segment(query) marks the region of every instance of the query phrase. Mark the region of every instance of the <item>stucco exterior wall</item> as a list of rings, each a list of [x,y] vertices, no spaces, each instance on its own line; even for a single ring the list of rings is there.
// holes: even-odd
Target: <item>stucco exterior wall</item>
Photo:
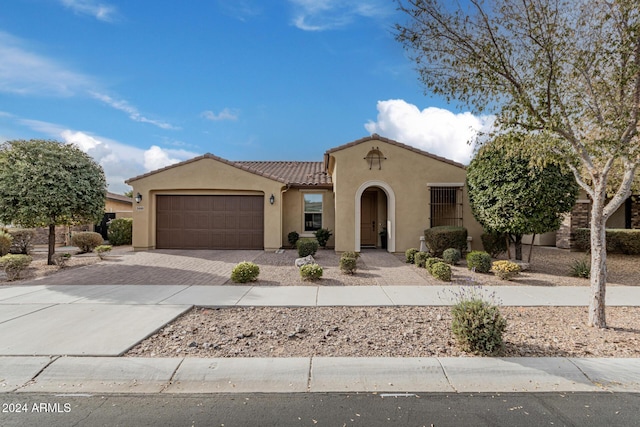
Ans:
[[[116,213],[116,217],[131,217],[132,211],[132,203],[125,202],[111,199],[107,198],[105,204],[105,212]]]
[[[264,195],[264,250],[273,250],[282,247],[282,200],[280,196],[283,183],[246,171],[211,158],[202,158],[197,160],[184,163],[176,167],[169,167],[152,174],[127,181],[133,188],[133,193],[142,195],[141,203],[134,203],[133,212],[133,244],[134,250],[154,249],[156,244],[156,196],[164,194],[197,195]],[[276,199],[272,206],[269,200],[272,193]]]
[[[334,195],[332,191],[327,189],[307,188],[290,188],[282,193],[283,207],[282,245],[288,246],[288,234],[294,230],[302,237],[314,237],[312,233],[304,232],[304,220],[303,209],[304,203],[303,198],[305,193],[315,193],[323,195],[323,202],[322,223],[323,227],[331,230],[334,234],[327,243],[327,247],[334,247],[335,241],[335,216]]]
[[[356,219],[357,193],[369,187],[378,187],[384,191],[390,208],[386,214],[390,224],[388,230],[390,243],[389,250],[399,252],[412,247],[419,247],[420,237],[429,226],[430,198],[427,184],[450,183],[465,183],[466,173],[464,168],[379,140],[372,140],[335,151],[329,153],[335,160],[335,166],[331,172],[334,185],[336,218],[335,243],[336,251],[356,250],[357,246],[356,231],[358,219]],[[482,232],[482,228],[473,217],[469,207],[466,187],[463,192],[463,223],[473,240],[473,248],[481,248],[480,236]],[[370,151],[376,148],[386,157],[380,164],[376,161],[370,169],[370,162],[365,159]],[[395,202],[395,213],[390,207]],[[379,232],[383,225],[381,220]]]

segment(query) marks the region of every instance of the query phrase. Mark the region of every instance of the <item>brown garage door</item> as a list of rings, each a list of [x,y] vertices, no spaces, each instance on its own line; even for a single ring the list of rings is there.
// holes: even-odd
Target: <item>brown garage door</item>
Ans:
[[[264,241],[264,201],[263,196],[198,196],[176,195],[158,195],[157,200],[157,217],[156,248],[161,249],[263,249]]]

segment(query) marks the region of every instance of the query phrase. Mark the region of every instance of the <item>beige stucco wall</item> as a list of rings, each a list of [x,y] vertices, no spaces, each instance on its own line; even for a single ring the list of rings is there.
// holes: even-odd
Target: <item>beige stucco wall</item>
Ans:
[[[395,212],[386,212],[387,218],[396,224],[391,224],[389,250],[400,252],[412,247],[419,247],[420,237],[429,225],[430,202],[428,184],[465,183],[466,173],[464,168],[379,140],[371,140],[330,153],[334,157],[335,167],[331,170],[335,196],[335,251],[357,250],[356,237],[356,214],[357,193],[370,186],[382,188],[387,196],[389,207],[395,199]],[[463,193],[463,223],[473,240],[472,245],[473,249],[482,249],[480,238],[483,227],[474,219],[469,207],[466,186]],[[376,163],[370,170],[369,162],[364,159],[372,148],[377,147],[387,159],[383,160],[381,170]]]
[[[107,198],[105,204],[105,212],[111,213],[115,213],[117,218],[125,218],[132,217],[132,203],[125,202],[111,199]]]
[[[280,195],[284,184],[240,169],[214,159],[207,157],[165,169],[153,174],[128,182],[133,188],[133,194],[142,194],[142,201],[133,205],[133,244],[134,250],[154,249],[156,242],[156,208],[155,197],[160,194],[193,195],[264,195],[264,250],[272,250],[282,247],[282,226],[281,205],[283,201]],[[272,193],[276,199],[272,206],[269,200]]]
[[[323,208],[322,217],[323,227],[331,230],[334,234],[327,243],[327,247],[334,247],[335,241],[335,216],[334,195],[332,191],[327,189],[307,188],[302,189],[294,188],[290,188],[282,193],[283,207],[282,245],[288,246],[288,234],[294,230],[302,237],[314,237],[312,233],[304,233],[303,197],[305,193],[318,193],[323,195]]]

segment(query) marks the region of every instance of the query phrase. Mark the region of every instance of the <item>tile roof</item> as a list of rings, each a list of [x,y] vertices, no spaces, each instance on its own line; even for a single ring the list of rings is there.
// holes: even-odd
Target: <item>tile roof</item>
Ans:
[[[178,163],[131,178],[125,181],[127,184],[163,171],[208,158],[237,168],[248,172],[290,185],[309,186],[326,186],[330,187],[332,185],[330,177],[325,173],[323,162],[276,161],[230,161],[212,154],[209,153]]]
[[[133,203],[133,199],[124,195],[119,194],[110,192],[107,192],[106,198],[123,202],[126,202]]]
[[[248,170],[259,171],[267,175],[276,176],[280,178],[290,185],[311,186],[332,186],[331,177],[324,171],[324,162],[300,161],[238,161],[237,164],[245,166]]]

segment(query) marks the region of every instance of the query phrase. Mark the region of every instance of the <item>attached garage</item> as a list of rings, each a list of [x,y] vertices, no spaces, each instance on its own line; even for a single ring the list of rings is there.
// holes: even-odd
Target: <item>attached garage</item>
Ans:
[[[264,196],[246,195],[157,195],[156,226],[156,248],[161,249],[264,249]]]

